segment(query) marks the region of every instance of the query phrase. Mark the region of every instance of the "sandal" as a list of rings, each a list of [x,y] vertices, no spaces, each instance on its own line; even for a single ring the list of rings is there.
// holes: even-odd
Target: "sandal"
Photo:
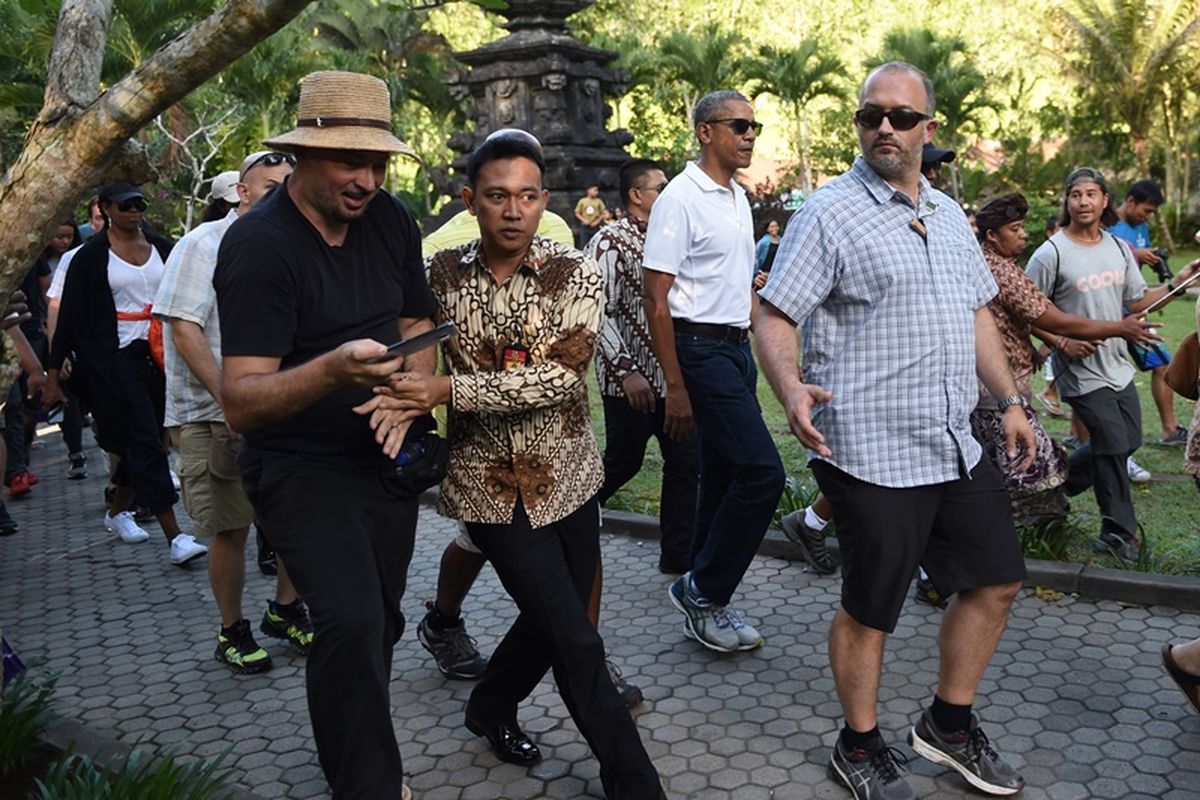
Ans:
[[[1191,674],[1183,670],[1175,661],[1172,655],[1172,644],[1164,644],[1161,653],[1164,667],[1194,708],[1200,713],[1200,676]]]
[[[1050,416],[1059,417],[1066,417],[1067,415],[1059,401],[1049,397],[1044,392],[1035,395]]]

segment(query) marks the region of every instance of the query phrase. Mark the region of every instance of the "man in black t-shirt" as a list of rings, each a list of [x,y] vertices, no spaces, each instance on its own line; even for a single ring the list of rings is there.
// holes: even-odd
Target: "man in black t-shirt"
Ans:
[[[221,398],[229,426],[244,434],[243,479],[257,514],[311,612],[315,635],[308,657],[308,700],[319,760],[336,798],[407,798],[391,716],[388,691],[393,647],[404,629],[400,605],[413,546],[418,500],[400,486],[393,461],[408,426],[388,421],[373,432],[369,418],[353,411],[372,398],[372,388],[399,371],[431,374],[436,363],[433,349],[403,358],[388,356],[386,344],[430,330],[435,304],[424,275],[417,224],[400,203],[381,189],[390,153],[412,153],[390,133],[390,104],[386,85],[378,79],[350,73],[317,72],[302,83],[298,128],[264,143],[296,155],[295,171],[287,181],[229,229],[221,243],[214,278],[221,326],[224,373]]]

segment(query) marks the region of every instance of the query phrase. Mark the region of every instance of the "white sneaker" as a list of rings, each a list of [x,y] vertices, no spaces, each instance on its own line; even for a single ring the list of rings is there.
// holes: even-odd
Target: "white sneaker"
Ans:
[[[740,612],[735,609],[732,605],[724,606],[724,613],[738,639],[738,649],[743,651],[756,649],[764,644],[764,639],[756,629],[744,620]]]
[[[105,529],[110,532],[116,532],[123,543],[139,543],[147,541],[150,537],[148,533],[137,524],[131,511],[124,511],[111,518],[106,512],[104,520]]]
[[[170,478],[172,483],[173,487],[177,492],[181,490],[181,482],[179,477],[177,473],[173,469],[169,469]]]
[[[1151,473],[1142,467],[1130,456],[1127,460],[1127,471],[1130,481],[1134,483],[1145,483],[1151,481],[1152,477]]]
[[[205,555],[208,551],[207,547],[197,542],[191,534],[179,534],[170,541],[170,560],[173,565],[182,566],[195,559]]]

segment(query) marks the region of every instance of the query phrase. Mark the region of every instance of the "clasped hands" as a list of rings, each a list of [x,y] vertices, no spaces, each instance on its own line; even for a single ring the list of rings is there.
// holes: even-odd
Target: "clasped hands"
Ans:
[[[399,452],[408,429],[413,420],[428,413],[437,406],[448,402],[450,398],[450,377],[400,371],[404,364],[403,357],[381,360],[388,354],[385,346],[372,340],[357,340],[343,345],[339,348],[343,373],[351,383],[371,386],[374,397],[353,409],[355,413],[369,417],[368,424],[375,433],[375,439],[389,458],[394,458]]]

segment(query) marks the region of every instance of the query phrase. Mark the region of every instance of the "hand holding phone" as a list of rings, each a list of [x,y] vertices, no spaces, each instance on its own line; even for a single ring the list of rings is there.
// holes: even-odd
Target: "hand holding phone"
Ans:
[[[408,339],[398,341],[389,345],[386,354],[370,360],[366,363],[380,363],[392,360],[399,356],[407,356],[433,346],[457,334],[457,329],[453,322],[445,322],[430,330]]]

